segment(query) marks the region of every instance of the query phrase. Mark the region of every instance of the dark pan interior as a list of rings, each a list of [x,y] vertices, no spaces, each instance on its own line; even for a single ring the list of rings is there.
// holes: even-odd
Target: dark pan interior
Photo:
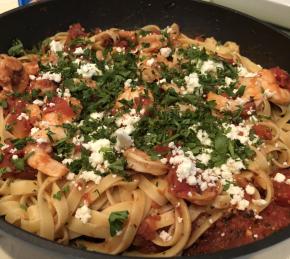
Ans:
[[[66,30],[70,24],[79,22],[88,29],[92,29],[96,27],[107,28],[111,27],[136,28],[148,24],[156,24],[163,27],[175,22],[179,24],[183,32],[190,36],[204,35],[214,37],[222,42],[229,40],[237,42],[240,46],[242,54],[252,59],[263,66],[268,67],[279,66],[290,72],[290,39],[272,28],[244,15],[226,8],[221,8],[213,5],[190,0],[121,0],[52,0],[19,9],[0,16],[0,52],[6,52],[12,41],[17,38],[23,41],[26,48],[31,47],[46,37],[52,35],[57,32]],[[64,254],[82,258],[112,258],[112,257],[60,245],[35,236],[5,222],[4,219],[0,219],[0,228],[7,233],[38,246]],[[213,254],[194,258],[229,258],[239,256],[265,248],[290,237],[290,226],[263,240],[241,247]]]

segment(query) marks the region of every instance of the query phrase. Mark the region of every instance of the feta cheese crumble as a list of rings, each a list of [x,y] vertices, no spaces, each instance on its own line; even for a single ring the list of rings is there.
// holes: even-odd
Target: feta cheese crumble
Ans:
[[[102,75],[102,71],[97,68],[96,64],[88,63],[84,64],[82,64],[78,70],[77,68],[77,73],[82,76],[82,77],[87,79],[90,78],[91,78],[96,75]]]
[[[64,47],[64,44],[63,43],[58,41],[52,40],[49,45],[50,46],[50,50],[55,53],[61,51],[63,51]]]
[[[116,141],[117,140],[115,145],[115,149],[120,152],[120,151],[128,148],[132,146],[133,144],[133,139],[127,134],[125,129],[123,128],[119,128],[115,133],[116,137]]]
[[[79,176],[79,178],[85,180],[87,182],[92,181],[96,184],[99,184],[102,178],[101,176],[94,173],[94,171],[82,171]]]
[[[77,47],[73,53],[76,55],[80,55],[84,54],[84,49],[83,51],[82,47]]]
[[[252,195],[255,193],[255,188],[252,186],[248,184],[245,189],[247,194]]]
[[[79,219],[82,223],[86,224],[89,220],[91,217],[91,211],[86,204],[84,205],[80,208],[77,209],[75,214],[75,218]]]
[[[224,69],[223,68],[223,67],[222,63],[218,63],[211,60],[208,60],[203,62],[201,67],[200,70],[202,74],[215,73],[216,73],[218,68]]]
[[[102,112],[95,112],[90,114],[90,118],[94,119],[95,120],[100,120],[104,117],[104,113]]]
[[[122,128],[123,129],[119,129],[115,132],[121,131],[122,132],[126,132],[127,135],[130,135],[135,129],[134,124],[138,122],[140,120],[140,116],[137,114],[135,109],[131,109],[129,113],[126,113],[121,116],[122,117],[117,118],[116,123],[117,126]]]
[[[274,178],[274,182],[275,181],[279,183],[284,182],[286,178],[287,177],[283,174],[279,173],[277,173]]]
[[[190,74],[184,78],[186,83],[186,91],[184,91],[184,94],[191,93],[189,94],[193,93],[196,88],[200,87],[199,78],[197,73],[192,73]]]
[[[160,54],[164,57],[166,58],[169,57],[172,51],[171,48],[167,47],[163,48],[160,49]]]
[[[57,83],[61,82],[62,78],[61,74],[59,73],[55,73],[47,72],[41,75],[37,78],[35,79],[37,80],[41,80],[46,79],[51,81],[55,81]]]
[[[203,130],[198,130],[197,135],[197,137],[202,144],[208,146],[210,146],[212,142],[207,132]]]
[[[29,118],[29,116],[27,114],[23,113],[21,113],[17,118],[17,120],[28,120]]]
[[[147,59],[146,64],[148,66],[152,66],[154,64],[155,60],[156,59],[152,58],[148,60]]]
[[[162,230],[159,235],[160,238],[165,242],[169,242],[172,238],[172,236],[167,232],[163,230]]]
[[[87,143],[83,143],[83,147],[91,151],[92,152],[89,158],[89,160],[92,166],[96,168],[97,166],[98,165],[104,163],[104,159],[102,149],[105,148],[109,148],[110,146],[110,141],[107,139],[98,139],[100,140],[92,141],[91,141]]]

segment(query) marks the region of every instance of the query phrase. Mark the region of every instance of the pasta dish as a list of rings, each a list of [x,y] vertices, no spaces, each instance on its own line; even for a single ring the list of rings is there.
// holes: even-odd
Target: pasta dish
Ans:
[[[181,33],[177,23],[162,29],[152,24],[136,30],[108,29],[88,32],[79,24],[73,24],[69,29],[44,40],[32,50],[25,50],[20,40],[15,41],[7,54],[0,54],[0,141],[0,214],[7,221],[27,231],[56,242],[102,253],[147,257],[164,257],[210,253],[250,243],[263,238],[290,224],[290,81],[288,73],[280,67],[266,69],[240,54],[239,46],[233,42],[220,43],[213,38],[196,37],[190,38]]]

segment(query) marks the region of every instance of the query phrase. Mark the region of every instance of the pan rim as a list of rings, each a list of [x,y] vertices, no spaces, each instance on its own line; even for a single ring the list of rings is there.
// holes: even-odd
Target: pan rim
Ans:
[[[70,246],[66,246],[43,238],[19,228],[14,225],[7,222],[1,216],[0,223],[0,228],[2,232],[13,237],[47,250],[51,250],[62,254],[74,256],[78,258],[94,258],[98,257],[103,258],[130,258],[130,257],[118,255],[112,255],[84,250]],[[268,248],[290,237],[290,224],[288,227],[284,228],[261,240],[249,244],[234,248],[221,251],[215,253],[195,256],[190,256],[189,258],[203,259],[220,258],[232,258],[260,251],[263,249]],[[274,26],[264,22],[254,17],[236,10],[213,3],[201,1],[202,0],[185,0],[189,2],[195,2],[202,5],[206,5],[225,10],[225,11],[233,13],[248,19],[256,23],[264,26],[290,40],[290,36],[274,27]],[[40,8],[50,2],[55,2],[61,0],[43,0],[43,1],[23,6],[17,8],[6,12],[0,15],[0,20],[7,16],[13,15],[14,13],[23,12],[27,9],[39,7]],[[178,1],[174,0],[170,2]],[[151,2],[149,0],[145,1]]]

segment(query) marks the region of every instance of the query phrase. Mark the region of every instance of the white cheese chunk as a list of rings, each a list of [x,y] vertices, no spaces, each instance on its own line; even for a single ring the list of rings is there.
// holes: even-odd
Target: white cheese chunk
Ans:
[[[85,180],[87,182],[92,181],[96,184],[99,184],[102,178],[101,176],[94,173],[94,171],[83,171],[79,174],[79,178]]]
[[[91,217],[91,211],[88,207],[87,205],[83,205],[82,207],[77,209],[75,214],[75,218],[79,219],[82,223],[86,224],[89,220]]]
[[[218,63],[211,60],[208,60],[203,62],[201,67],[200,70],[202,74],[212,73],[216,73],[217,72],[217,68],[221,68],[222,70],[223,66],[222,63]]]
[[[255,188],[251,185],[248,184],[245,189],[247,194],[252,195],[255,193]]]
[[[164,57],[166,58],[169,57],[172,51],[171,48],[167,47],[162,48],[160,50],[160,54]]]
[[[277,173],[274,178],[274,182],[275,181],[279,183],[284,182],[286,178],[286,176],[280,173]]]
[[[35,79],[37,80],[41,80],[46,79],[51,81],[55,81],[57,83],[61,82],[62,78],[61,74],[59,73],[55,73],[47,72],[41,75],[37,78]]]
[[[84,51],[82,47],[77,47],[73,53],[76,55],[80,55],[84,54]]]
[[[164,230],[162,230],[159,235],[160,238],[165,242],[167,242],[171,240],[172,238],[172,237],[169,233]]]
[[[77,68],[77,73],[82,76],[82,77],[87,79],[90,78],[91,78],[96,75],[102,75],[102,71],[97,68],[96,64],[88,63],[84,64],[82,64],[78,70]]]
[[[58,41],[52,40],[49,45],[50,46],[50,50],[55,53],[61,51],[63,51],[64,47],[64,44],[62,42]]]
[[[203,130],[198,130],[197,135],[197,137],[203,145],[210,146],[212,142],[210,138],[209,137],[207,132]]]
[[[23,113],[21,113],[17,118],[17,120],[28,120],[29,118],[29,116],[27,114]]]
[[[96,120],[100,120],[104,117],[104,113],[102,112],[93,112],[95,113],[91,113],[90,116],[92,119]]]
[[[190,74],[184,78],[186,83],[186,91],[183,93],[188,93],[190,94],[194,92],[195,88],[197,88],[201,86],[199,82],[199,78],[197,73],[192,73]]]

